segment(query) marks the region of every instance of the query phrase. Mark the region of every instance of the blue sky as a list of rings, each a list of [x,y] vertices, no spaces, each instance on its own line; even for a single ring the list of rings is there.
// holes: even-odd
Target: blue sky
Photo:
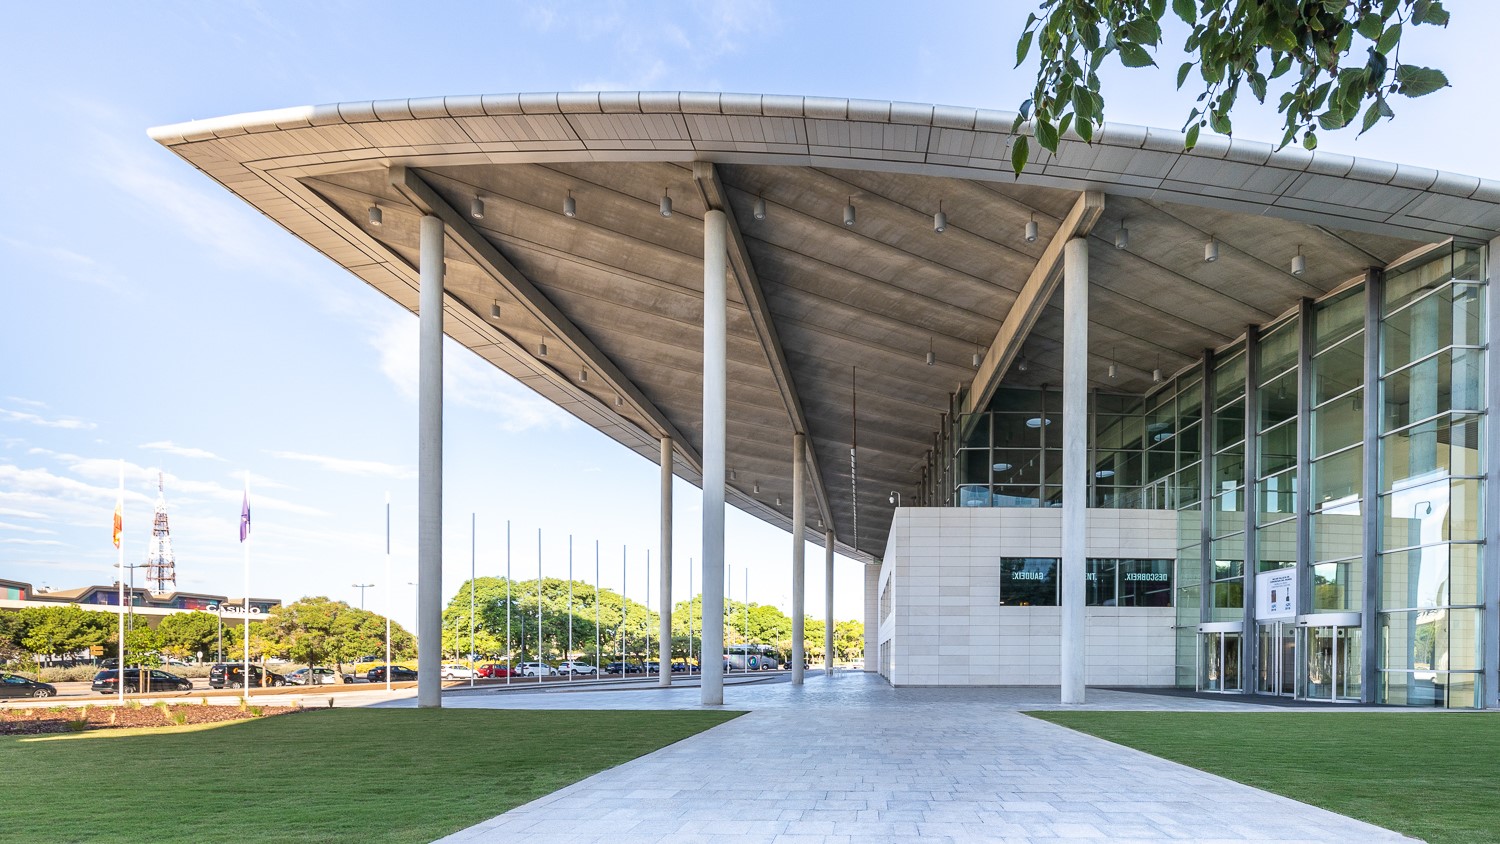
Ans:
[[[708,3],[476,4],[215,2],[168,4],[27,4],[9,9],[0,48],[8,114],[0,150],[9,166],[0,212],[0,576],[61,588],[113,581],[109,524],[119,459],[127,464],[127,562],[142,562],[157,471],[166,472],[181,589],[239,595],[242,573],[236,527],[242,472],[251,472],[256,521],[253,593],[290,599],[316,593],[358,601],[353,582],[375,582],[366,602],[411,623],[415,576],[415,319],[147,139],[146,127],[234,113],[312,103],[450,94],[603,89],[700,90],[847,96],[1013,109],[1029,90],[1029,68],[1010,68],[1028,3]],[[469,575],[470,512],[477,512],[480,573],[503,574],[505,521],[512,521],[515,575],[535,576],[539,528],[546,574],[566,576],[568,535],[574,535],[576,575],[592,579],[595,540],[602,544],[604,586],[620,588],[622,547],[629,547],[629,596],[645,598],[645,552],[656,547],[656,468],[571,419],[451,343],[447,357],[445,583],[450,593]],[[1398,118],[1357,141],[1350,132],[1322,136],[1323,149],[1495,178],[1493,92],[1483,66],[1500,13],[1485,3],[1452,2],[1453,28],[1415,30],[1402,57],[1445,69],[1455,87],[1420,101],[1396,103]],[[727,533],[733,597],[741,596],[748,568],[751,600],[789,605],[790,538],[732,510]],[[1106,71],[1106,114],[1114,122],[1178,127],[1194,97],[1173,91],[1170,51],[1158,71]],[[687,557],[698,555],[697,491],[678,483],[676,593],[687,594]],[[860,564],[841,559],[835,593],[839,618],[861,617]],[[1247,99],[1235,117],[1238,136],[1278,139],[1275,109],[1252,110]],[[822,613],[821,549],[809,548],[808,608]],[[394,575],[384,574],[384,493],[394,495]]]

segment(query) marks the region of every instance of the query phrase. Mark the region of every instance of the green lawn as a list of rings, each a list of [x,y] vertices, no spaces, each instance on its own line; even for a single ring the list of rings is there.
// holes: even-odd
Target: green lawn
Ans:
[[[1027,714],[1199,769],[1432,842],[1500,841],[1500,719],[1489,713],[1317,712],[1238,713],[1122,712],[1037,712]]]
[[[681,711],[553,711],[336,709],[220,725],[0,738],[0,841],[97,842],[306,841],[335,842],[427,842],[507,810],[578,780],[737,717],[741,713]]]

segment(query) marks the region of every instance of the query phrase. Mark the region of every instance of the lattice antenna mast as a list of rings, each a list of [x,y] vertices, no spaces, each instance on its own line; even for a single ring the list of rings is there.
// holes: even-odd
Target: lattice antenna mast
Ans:
[[[158,482],[159,494],[155,507],[155,514],[152,537],[147,549],[146,570],[147,586],[154,595],[164,595],[176,590],[175,557],[173,552],[164,492],[163,474],[159,473]]]

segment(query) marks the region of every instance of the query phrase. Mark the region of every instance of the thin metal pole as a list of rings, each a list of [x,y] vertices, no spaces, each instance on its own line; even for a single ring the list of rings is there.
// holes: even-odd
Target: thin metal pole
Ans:
[[[385,500],[386,520],[386,529],[385,578],[388,585],[385,600],[385,626],[386,630],[385,641],[385,684],[387,692],[391,691],[391,672],[390,667],[392,658],[391,627],[392,601],[394,590],[392,579],[391,530],[391,495],[387,491]]]
[[[538,580],[537,584],[538,604],[536,638],[536,660],[538,664],[536,672],[538,684],[542,682],[544,661],[542,657],[543,614],[542,569],[542,529],[538,527]]]
[[[510,685],[514,664],[514,652],[512,646],[512,622],[511,618],[512,602],[511,547],[511,521],[507,519],[506,526],[506,655],[505,659],[506,673],[506,686]]]
[[[251,696],[251,682],[249,668],[250,581],[250,549],[251,537],[248,522],[243,529],[242,542],[244,557],[244,581],[243,666],[243,687],[247,701]],[[248,513],[248,493],[249,473],[248,468],[245,472],[244,495],[246,513]]]
[[[573,664],[573,592],[573,537],[570,533],[568,541],[568,609],[567,613],[568,633],[568,652],[567,661],[569,665],[569,671],[568,678],[570,683],[574,675]]]
[[[650,609],[650,574],[651,570],[650,559],[650,549],[646,550],[646,579],[645,610],[645,641],[644,672],[647,678],[651,677],[650,664],[651,647],[650,638],[651,627],[649,617]]]
[[[117,548],[117,566],[118,608],[119,612],[118,627],[117,672],[118,700],[123,706],[126,664],[125,595],[124,591],[125,585],[123,513],[124,487],[124,459],[119,461],[119,486],[115,522],[115,544]],[[220,613],[222,619],[222,607]]]
[[[832,530],[827,530],[825,536],[825,675],[832,678],[834,663],[834,539]]]
[[[470,590],[471,603],[469,621],[471,640],[471,645],[468,662],[470,671],[469,684],[472,689],[475,682],[475,670],[474,666],[476,645],[475,620],[476,607],[475,594],[475,581],[477,569],[477,513],[471,513],[471,567]]]
[[[746,644],[748,657],[748,649],[750,641],[749,637],[748,598],[748,566],[745,571],[745,589],[744,596],[745,600],[744,609],[744,637]],[[747,673],[749,669],[747,659],[746,668]]]
[[[602,643],[600,623],[600,606],[601,602],[600,583],[600,542],[596,538],[596,576],[594,601],[596,613],[596,647],[594,656],[595,672],[593,676],[597,679],[602,668]]]
[[[689,674],[691,675],[693,669],[694,647],[694,636],[695,614],[692,599],[695,593],[694,582],[693,560],[690,556],[689,565],[689,572],[690,584],[688,600],[689,618],[688,630],[689,634],[688,651],[687,657]]]
[[[625,634],[628,603],[626,596],[626,563],[628,555],[628,549],[622,545],[622,579],[621,602],[622,600],[620,631],[621,675],[623,680],[627,673],[626,644]]]

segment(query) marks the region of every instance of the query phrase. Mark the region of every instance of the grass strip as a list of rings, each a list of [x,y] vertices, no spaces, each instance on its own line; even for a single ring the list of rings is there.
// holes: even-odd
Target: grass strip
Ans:
[[[1500,718],[1490,713],[1344,712],[1209,713],[1205,712],[1085,712],[1033,711],[1026,714],[1261,789],[1438,844],[1497,840],[1500,835],[1500,801],[1495,798],[1500,781]]]
[[[587,777],[737,717],[736,712],[333,709],[219,725],[107,731],[56,736],[0,738],[0,842],[197,842],[206,840],[359,842],[426,842],[457,831]],[[63,799],[74,809],[57,809]]]

